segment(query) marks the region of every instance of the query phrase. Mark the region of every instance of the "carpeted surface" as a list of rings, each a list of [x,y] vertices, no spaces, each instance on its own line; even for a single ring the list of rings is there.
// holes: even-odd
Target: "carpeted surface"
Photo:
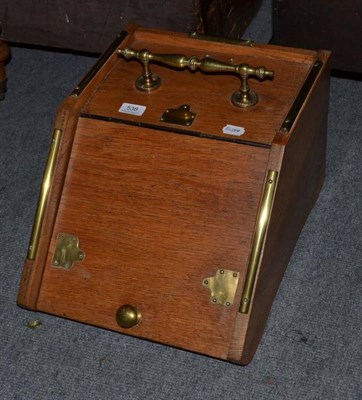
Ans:
[[[6,100],[0,103],[0,327],[0,399],[55,399],[95,400],[128,399],[229,399],[286,399],[291,400],[332,399],[362,399],[361,374],[362,239],[362,145],[361,124],[362,82],[332,78],[331,86],[326,179],[319,199],[302,233],[275,301],[264,336],[253,362],[246,368],[44,314],[27,311],[16,306],[16,296],[33,220],[41,178],[47,155],[56,108],[96,59],[89,57],[13,47],[13,58],[8,67],[9,84]],[[270,36],[270,1],[268,1],[246,35],[260,41],[268,41]],[[27,321],[42,319],[42,325],[34,330],[27,327]]]

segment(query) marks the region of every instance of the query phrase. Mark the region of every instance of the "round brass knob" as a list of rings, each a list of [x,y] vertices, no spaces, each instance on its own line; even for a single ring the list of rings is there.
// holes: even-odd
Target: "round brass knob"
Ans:
[[[122,305],[117,311],[116,316],[117,323],[123,328],[130,328],[136,325],[140,322],[141,318],[141,312],[135,307],[131,305],[127,304],[126,305]]]

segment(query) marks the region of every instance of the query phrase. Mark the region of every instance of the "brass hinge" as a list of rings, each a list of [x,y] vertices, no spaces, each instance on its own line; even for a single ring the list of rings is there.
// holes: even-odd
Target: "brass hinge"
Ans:
[[[239,278],[239,272],[223,269],[218,269],[214,277],[209,277],[204,279],[202,284],[206,288],[210,290],[210,303],[217,304],[229,307],[233,304],[238,282]]]
[[[65,269],[70,269],[75,262],[79,262],[84,260],[85,256],[84,251],[79,248],[79,239],[77,236],[65,233],[59,233],[57,237],[57,241],[52,262],[52,266]]]
[[[41,191],[39,197],[37,209],[35,217],[30,241],[27,255],[27,259],[34,260],[36,256],[38,248],[40,237],[41,230],[44,218],[46,207],[48,203],[49,195],[53,180],[55,167],[61,141],[62,137],[62,129],[54,129],[52,141],[50,150],[42,182]]]

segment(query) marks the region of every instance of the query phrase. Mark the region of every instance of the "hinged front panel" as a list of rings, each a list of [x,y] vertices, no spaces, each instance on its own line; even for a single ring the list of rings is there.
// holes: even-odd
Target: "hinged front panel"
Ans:
[[[221,358],[227,358],[230,340],[239,306],[269,153],[268,149],[229,142],[143,128],[88,118],[80,118],[76,133],[63,191],[54,228],[38,303],[38,309],[61,316]],[[65,255],[68,244],[72,250],[72,265],[67,264]],[[69,243],[59,244],[63,234],[70,235]],[[66,267],[59,267],[61,261]]]

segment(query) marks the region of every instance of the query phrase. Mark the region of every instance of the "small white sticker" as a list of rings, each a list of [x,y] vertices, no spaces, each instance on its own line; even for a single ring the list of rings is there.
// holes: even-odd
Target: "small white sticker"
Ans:
[[[223,128],[223,132],[224,134],[228,134],[236,136],[240,136],[245,133],[245,129],[242,127],[231,125],[228,124]]]
[[[145,106],[134,104],[127,103],[123,103],[121,107],[120,107],[118,111],[122,113],[140,116],[145,112],[146,108]]]

